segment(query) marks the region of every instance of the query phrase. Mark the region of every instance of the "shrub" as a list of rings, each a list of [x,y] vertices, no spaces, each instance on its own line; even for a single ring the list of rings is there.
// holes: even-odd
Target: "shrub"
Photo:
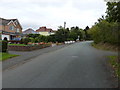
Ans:
[[[120,34],[120,30],[118,30],[120,26],[119,25],[118,23],[114,22],[110,23],[104,20],[103,21],[95,25],[91,28],[89,32],[92,36],[93,39],[95,43],[102,43],[100,42],[104,43],[117,44],[119,43],[118,38],[118,37]]]
[[[28,44],[29,41],[30,43],[30,39],[28,38],[24,38],[22,42],[26,45]]]
[[[8,41],[4,40],[2,42],[2,52],[7,52],[8,50]]]

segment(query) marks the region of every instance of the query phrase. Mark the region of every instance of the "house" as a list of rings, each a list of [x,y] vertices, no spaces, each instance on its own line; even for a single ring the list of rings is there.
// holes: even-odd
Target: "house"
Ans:
[[[2,41],[5,37],[9,40],[20,40],[22,35],[22,27],[17,19],[8,19],[0,18],[0,39],[2,39]]]
[[[44,27],[41,27],[37,30],[35,31],[42,35],[47,36],[55,34],[55,30],[54,32],[52,29]]]
[[[38,32],[34,31],[34,30],[30,28],[28,29],[24,31],[23,30],[23,34],[38,34]]]

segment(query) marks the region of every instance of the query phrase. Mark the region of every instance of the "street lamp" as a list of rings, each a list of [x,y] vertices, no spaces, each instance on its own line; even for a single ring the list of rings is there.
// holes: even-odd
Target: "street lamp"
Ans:
[[[66,22],[64,22],[64,30],[66,27]]]

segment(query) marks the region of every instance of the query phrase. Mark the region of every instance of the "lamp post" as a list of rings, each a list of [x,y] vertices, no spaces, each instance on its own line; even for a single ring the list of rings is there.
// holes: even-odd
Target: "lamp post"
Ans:
[[[64,38],[65,40],[65,34],[66,22],[64,22],[64,31],[63,29]]]
[[[66,27],[66,22],[64,22],[64,30]]]

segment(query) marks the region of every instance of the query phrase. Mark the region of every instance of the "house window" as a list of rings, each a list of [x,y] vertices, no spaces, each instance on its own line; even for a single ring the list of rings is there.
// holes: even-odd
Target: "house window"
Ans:
[[[10,26],[9,28],[10,30],[14,30],[14,26]]]
[[[17,28],[17,32],[20,32],[20,30],[21,29]]]

